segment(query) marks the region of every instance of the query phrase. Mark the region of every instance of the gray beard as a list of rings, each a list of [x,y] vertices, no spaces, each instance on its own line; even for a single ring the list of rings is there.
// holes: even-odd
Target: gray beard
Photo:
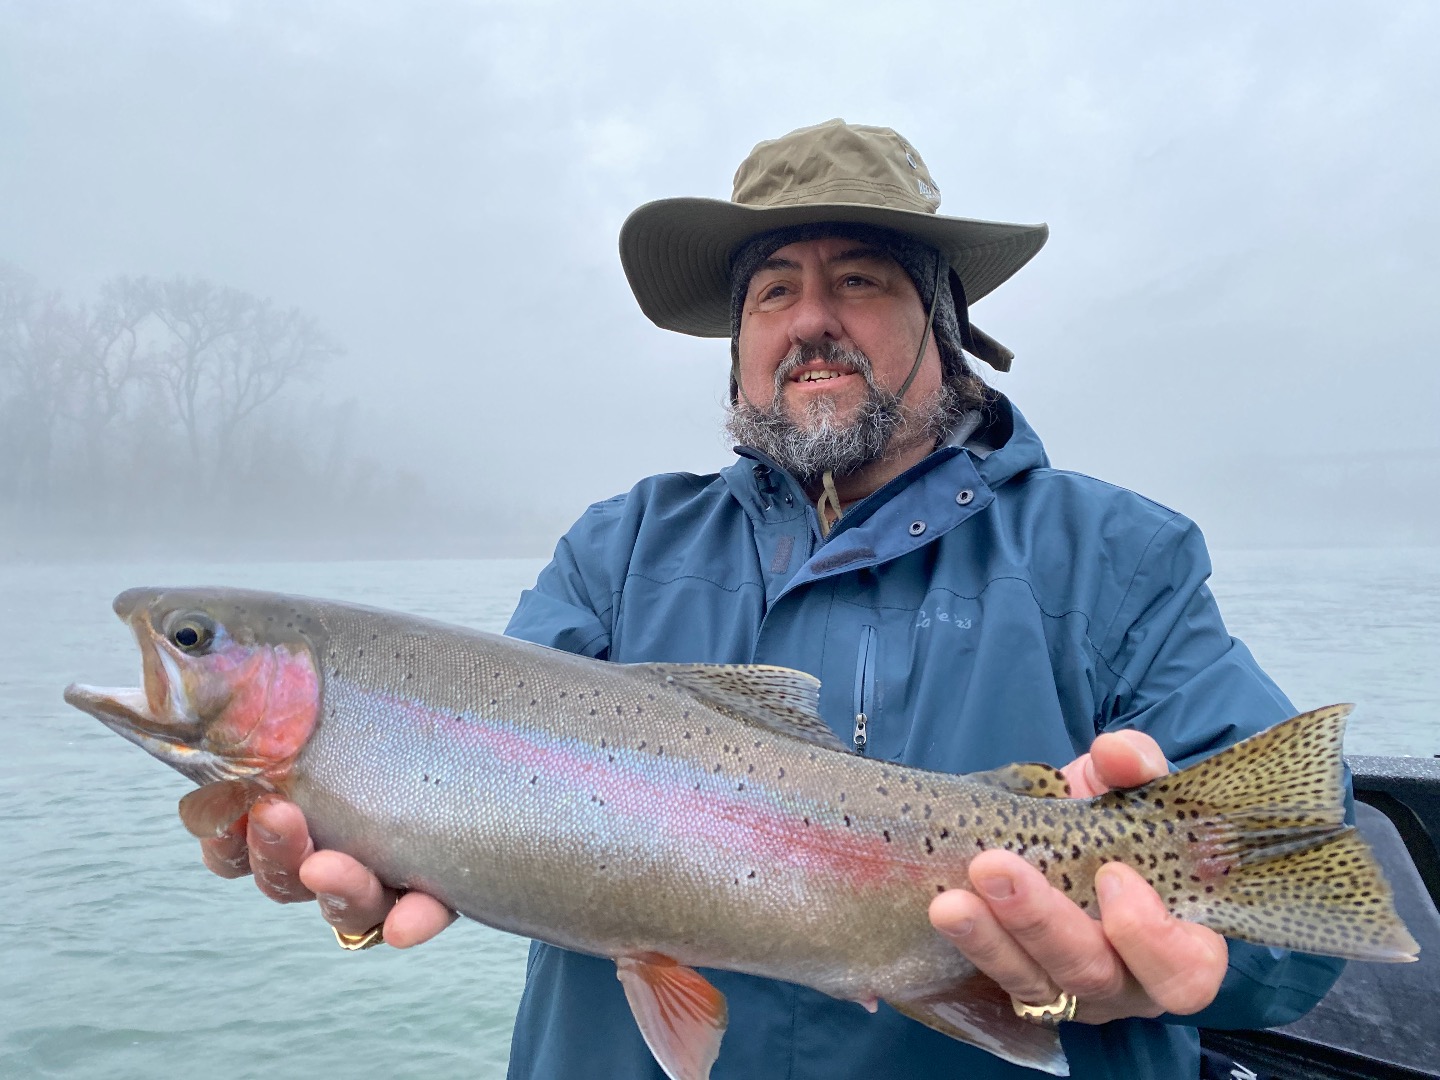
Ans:
[[[774,395],[767,406],[755,405],[742,394],[727,410],[726,432],[734,442],[762,452],[806,487],[817,485],[828,470],[835,477],[845,477],[882,458],[892,438],[902,427],[919,432],[937,442],[954,428],[967,407],[962,397],[946,380],[936,394],[914,406],[905,406],[897,395],[875,383],[872,364],[863,353],[831,344],[797,346],[776,369]],[[869,392],[851,421],[843,426],[837,421],[835,403],[824,396],[808,403],[799,423],[792,419],[783,405],[783,387],[797,368],[815,358],[852,366],[865,379]]]

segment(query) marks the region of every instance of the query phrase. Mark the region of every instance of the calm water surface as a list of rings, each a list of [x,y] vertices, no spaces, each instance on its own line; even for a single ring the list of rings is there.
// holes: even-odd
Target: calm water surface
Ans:
[[[62,702],[59,691],[71,680],[132,686],[139,679],[134,643],[107,607],[113,593],[137,584],[218,583],[305,593],[392,607],[489,630],[501,629],[520,590],[534,580],[539,561],[439,561],[317,564],[210,565],[182,563],[0,566],[0,710],[9,738],[0,768],[0,810],[5,870],[0,876],[0,1018],[0,1076],[299,1080],[317,1077],[413,1077],[485,1080],[504,1075],[508,1035],[523,976],[526,943],[466,921],[433,945],[406,953],[383,949],[352,955],[338,951],[309,904],[282,908],[261,899],[248,881],[224,882],[204,872],[174,810],[188,783]],[[1214,587],[1231,625],[1301,708],[1349,699],[1358,703],[1347,746],[1353,753],[1440,753],[1440,550],[1218,553]]]

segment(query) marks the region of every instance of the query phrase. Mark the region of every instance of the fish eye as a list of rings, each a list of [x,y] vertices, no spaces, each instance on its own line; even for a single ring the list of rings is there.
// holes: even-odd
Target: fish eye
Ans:
[[[200,613],[187,613],[171,619],[166,634],[168,640],[178,648],[187,653],[196,654],[203,653],[215,638],[215,623],[207,616]]]

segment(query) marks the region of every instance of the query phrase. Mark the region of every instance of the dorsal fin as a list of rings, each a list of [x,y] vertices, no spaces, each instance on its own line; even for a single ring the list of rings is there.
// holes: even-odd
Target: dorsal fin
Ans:
[[[848,748],[826,725],[818,714],[819,680],[801,671],[772,665],[726,665],[646,664],[636,666],[653,673],[671,685],[680,687],[707,704],[733,718],[777,734],[795,738],[830,749],[848,752]]]
[[[964,779],[1001,788],[1018,795],[1040,798],[1061,798],[1070,796],[1069,784],[1063,773],[1054,767],[1043,763],[1016,763],[992,770],[966,775]]]

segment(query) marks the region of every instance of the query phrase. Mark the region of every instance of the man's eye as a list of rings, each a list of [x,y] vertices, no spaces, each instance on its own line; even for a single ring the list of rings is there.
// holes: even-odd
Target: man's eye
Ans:
[[[842,285],[847,288],[863,287],[870,284],[869,279],[857,274],[850,274],[842,278]]]
[[[758,295],[758,299],[762,301],[778,298],[785,295],[788,290],[784,284],[777,283],[766,287],[761,290]]]

